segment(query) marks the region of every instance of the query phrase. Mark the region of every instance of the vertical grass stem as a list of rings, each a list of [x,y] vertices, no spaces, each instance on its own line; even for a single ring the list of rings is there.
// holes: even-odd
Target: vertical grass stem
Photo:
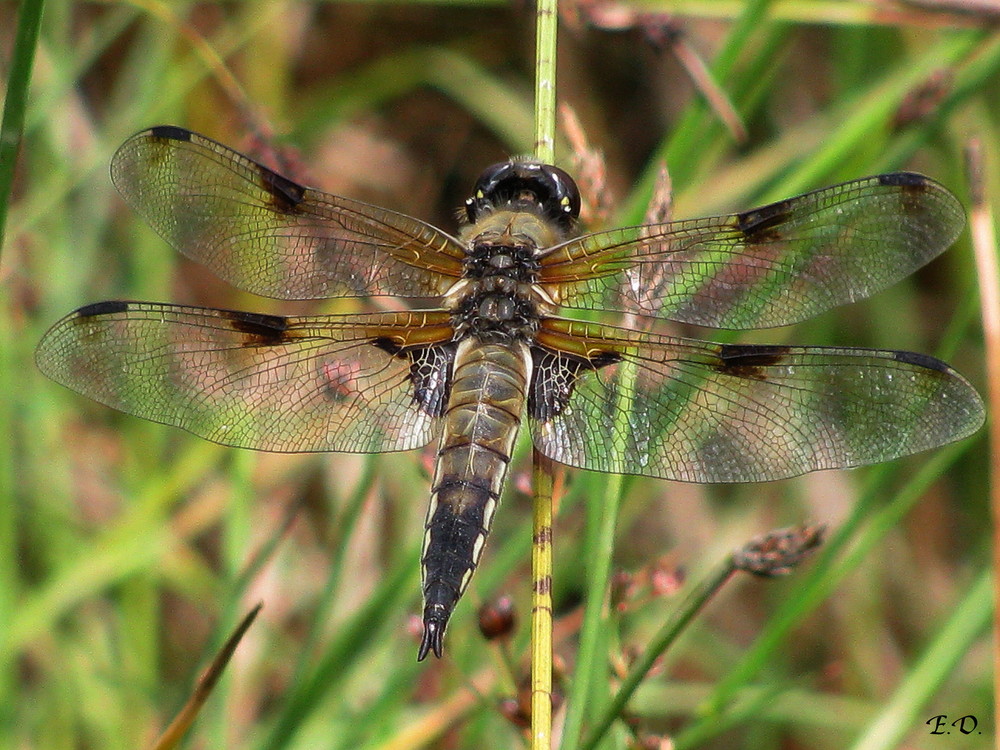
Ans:
[[[552,542],[553,474],[554,468],[551,460],[534,449],[533,454],[533,479],[534,495],[532,551],[532,573],[533,577],[531,623],[532,672],[531,679],[531,750],[547,750],[551,747],[553,642],[552,599],[551,593],[553,560]]]
[[[531,627],[532,652],[531,750],[548,750],[551,746],[552,704],[551,700],[553,649],[552,642],[552,507],[553,465],[549,459],[533,451],[534,511],[533,516],[532,574],[533,580]],[[557,16],[557,0],[538,0],[536,12],[535,146],[535,157],[544,163],[554,162]]]
[[[1000,490],[997,485],[1000,480],[1000,421],[996,417],[1000,403],[1000,273],[997,262],[996,222],[986,192],[985,167],[981,143],[975,138],[967,147],[967,168],[971,199],[970,230],[980,289],[980,300],[986,355],[987,396],[990,413],[994,415],[989,424],[990,436],[990,502],[993,521],[993,568],[995,575],[1000,569]],[[994,678],[994,716],[1000,716],[1000,640],[993,638]],[[1000,601],[1000,576],[994,576],[994,601]],[[1000,632],[1000,607],[994,607],[994,632]],[[997,733],[996,747],[1000,750],[1000,733]]]
[[[535,157],[545,163],[553,163],[555,158],[554,147],[555,136],[556,48],[558,15],[557,17],[557,0],[537,0],[536,23],[536,67],[535,90]]]

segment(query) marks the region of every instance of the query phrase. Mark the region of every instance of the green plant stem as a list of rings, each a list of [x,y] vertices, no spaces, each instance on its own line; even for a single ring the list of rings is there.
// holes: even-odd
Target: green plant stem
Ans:
[[[535,451],[533,458],[534,472],[534,497],[532,563],[533,593],[531,620],[532,655],[531,668],[531,750],[548,750],[551,746],[552,721],[551,702],[553,646],[552,596],[552,538],[553,468],[550,460]],[[534,152],[537,159],[546,164],[554,162],[557,33],[558,29],[557,0],[538,0],[536,10],[535,116],[535,137]]]
[[[536,14],[536,60],[535,93],[535,156],[544,163],[551,164],[554,160],[556,83],[556,58],[558,21],[556,0],[538,0]]]
[[[639,658],[633,665],[610,704],[606,706],[581,745],[582,750],[594,750],[616,718],[620,716],[625,706],[657,660],[672,645],[683,630],[703,608],[711,598],[729,579],[735,570],[731,556],[706,579],[690,592],[668,620],[658,631]]]

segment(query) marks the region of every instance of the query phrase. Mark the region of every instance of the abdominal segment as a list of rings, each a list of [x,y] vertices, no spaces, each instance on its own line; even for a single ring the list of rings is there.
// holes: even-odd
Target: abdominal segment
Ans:
[[[424,604],[424,634],[418,655],[420,661],[432,650],[437,657],[442,656],[444,631],[453,609],[466,588],[480,558],[504,484],[513,446],[521,420],[530,365],[527,347],[523,345],[507,346],[485,344],[469,340],[461,343],[456,354],[450,399],[445,417],[425,529],[424,545],[421,563]]]

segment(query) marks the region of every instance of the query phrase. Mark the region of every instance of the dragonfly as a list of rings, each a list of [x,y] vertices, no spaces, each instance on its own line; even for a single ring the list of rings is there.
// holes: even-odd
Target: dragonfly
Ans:
[[[879,291],[942,253],[964,229],[964,211],[955,196],[929,177],[903,172],[865,177],[740,213],[579,234],[580,190],[565,170],[526,158],[491,165],[478,179],[456,234],[395,211],[307,188],[202,135],[174,126],[158,126],[130,137],[112,158],[111,178],[124,199],[173,247],[233,285],[261,296],[289,300],[388,296],[412,301],[404,310],[294,317],[139,301],[106,301],[85,305],[54,324],[37,346],[36,363],[48,377],[108,406],[230,446],[267,451],[382,453],[437,446],[421,559],[424,630],[417,657],[442,656],[445,629],[478,564],[505,484],[516,437],[525,423],[535,450],[559,463],[581,469],[703,483],[759,482],[886,461],[968,437],[984,423],[984,404],[969,382],[943,361],[913,352],[858,348],[716,343],[668,334],[663,320],[729,330],[785,326]],[[643,323],[629,328],[590,322],[578,311],[606,311]]]

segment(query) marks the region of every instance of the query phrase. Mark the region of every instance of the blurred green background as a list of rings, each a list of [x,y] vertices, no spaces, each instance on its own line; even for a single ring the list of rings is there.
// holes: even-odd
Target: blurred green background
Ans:
[[[531,149],[533,18],[526,5],[450,1],[425,4],[260,2],[219,3],[49,3],[39,39],[0,272],[0,740],[18,748],[133,748],[148,745],[185,699],[199,669],[242,613],[259,600],[266,605],[192,734],[189,746],[219,748],[521,747],[523,735],[497,708],[526,672],[530,527],[527,451],[523,447],[480,569],[451,624],[445,660],[417,665],[420,549],[430,454],[281,456],[236,451],[113,412],[46,381],[33,367],[32,349],[47,326],[74,307],[107,298],[160,300],[278,312],[304,308],[243,295],[177,255],[125,208],[107,178],[110,155],[128,135],[156,123],[182,124],[279,167],[297,180],[455,228],[455,213],[483,166]],[[603,747],[625,747],[638,736],[673,737],[680,748],[981,748],[992,731],[986,431],[961,444],[878,467],[754,486],[706,487],[571,471],[555,527],[557,644],[562,691],[572,682],[581,602],[600,504],[622,489],[613,564],[634,574],[640,592],[608,616],[595,712],[614,688],[622,668],[673,610],[677,597],[643,581],[699,576],[754,534],[805,520],[832,524],[828,551],[786,579],[732,581],[650,676]],[[607,162],[600,192],[609,225],[641,221],[662,162],[670,168],[677,219],[742,208],[866,174],[906,167],[932,175],[969,202],[962,157],[969,137],[979,136],[992,166],[987,189],[999,196],[1000,36],[978,15],[913,4],[880,7],[852,2],[679,0],[631,5],[566,4],[560,30],[558,95]],[[888,347],[941,355],[986,390],[973,258],[967,233],[942,258],[889,291],[793,328],[759,332],[740,340]],[[522,622],[505,655],[479,635],[474,611],[501,593],[512,596]],[[690,76],[692,53],[707,61],[747,128],[740,144]],[[10,71],[17,4],[0,4],[0,73]],[[981,734],[933,736],[927,720],[975,715]],[[562,134],[559,164],[579,172]]]

